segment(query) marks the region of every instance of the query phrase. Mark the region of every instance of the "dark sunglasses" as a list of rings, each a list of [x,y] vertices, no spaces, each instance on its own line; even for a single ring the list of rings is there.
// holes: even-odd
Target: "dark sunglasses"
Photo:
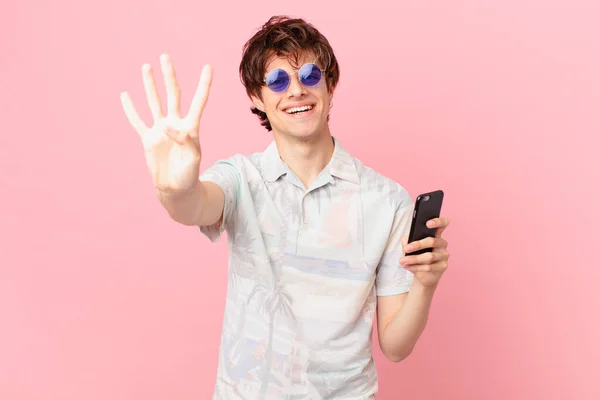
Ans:
[[[317,85],[321,81],[324,70],[320,69],[320,67],[313,63],[306,63],[297,72],[289,73],[282,69],[271,70],[266,76],[264,82],[273,92],[281,92],[287,89],[290,83],[291,75],[298,74],[299,81],[304,85],[310,87]]]

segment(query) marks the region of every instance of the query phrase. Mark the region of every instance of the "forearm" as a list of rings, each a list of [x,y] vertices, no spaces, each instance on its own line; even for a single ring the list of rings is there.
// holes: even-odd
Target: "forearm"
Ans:
[[[402,306],[385,328],[383,333],[382,348],[387,357],[394,361],[400,361],[410,355],[426,326],[435,289],[435,287],[424,287],[416,278]]]
[[[159,200],[172,219],[184,225],[190,226],[195,225],[209,225],[217,221],[221,215],[223,200],[218,192],[207,187],[210,183],[203,182],[199,180],[196,185],[188,191],[183,193],[171,193],[159,191],[157,193]],[[219,210],[219,203],[221,208]]]

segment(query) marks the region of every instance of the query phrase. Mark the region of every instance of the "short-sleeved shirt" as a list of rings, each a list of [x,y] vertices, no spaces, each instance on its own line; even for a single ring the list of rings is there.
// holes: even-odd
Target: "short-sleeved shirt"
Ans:
[[[199,229],[212,241],[217,241],[225,231],[229,244],[228,283],[214,400],[261,399],[373,399],[378,389],[377,371],[372,356],[372,333],[377,297],[400,294],[409,291],[413,275],[398,264],[402,251],[401,236],[408,235],[414,203],[401,185],[369,168],[348,153],[335,138],[332,159],[307,189],[280,157],[275,140],[264,151],[245,156],[239,154],[215,163],[201,175],[201,179],[219,184],[225,195],[225,201],[222,222]]]

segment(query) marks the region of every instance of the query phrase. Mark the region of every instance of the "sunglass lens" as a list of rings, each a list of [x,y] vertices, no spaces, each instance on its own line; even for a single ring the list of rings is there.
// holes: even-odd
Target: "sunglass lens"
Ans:
[[[317,65],[313,64],[306,64],[300,69],[299,74],[299,79],[304,85],[309,86],[314,86],[319,83],[322,77],[322,74],[320,69]]]
[[[276,69],[268,73],[266,80],[266,84],[269,88],[275,92],[280,92],[286,89],[289,83],[289,76],[284,70],[280,69]]]

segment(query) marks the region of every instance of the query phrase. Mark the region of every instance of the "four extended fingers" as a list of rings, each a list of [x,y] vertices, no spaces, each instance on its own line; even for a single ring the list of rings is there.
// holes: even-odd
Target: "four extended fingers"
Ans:
[[[168,115],[176,118],[180,118],[180,89],[177,83],[175,70],[169,54],[162,54],[160,57],[161,68],[167,94],[167,101]],[[192,100],[189,113],[187,119],[197,127],[207,101],[210,88],[212,81],[212,67],[209,65],[205,65],[202,71],[197,89]],[[157,90],[156,81],[152,67],[148,64],[142,65],[142,75],[144,88],[148,103],[155,123],[164,117],[160,97]],[[129,95],[126,91],[121,94],[122,104],[127,117],[130,123],[136,130],[140,134],[149,129],[137,112]]]

